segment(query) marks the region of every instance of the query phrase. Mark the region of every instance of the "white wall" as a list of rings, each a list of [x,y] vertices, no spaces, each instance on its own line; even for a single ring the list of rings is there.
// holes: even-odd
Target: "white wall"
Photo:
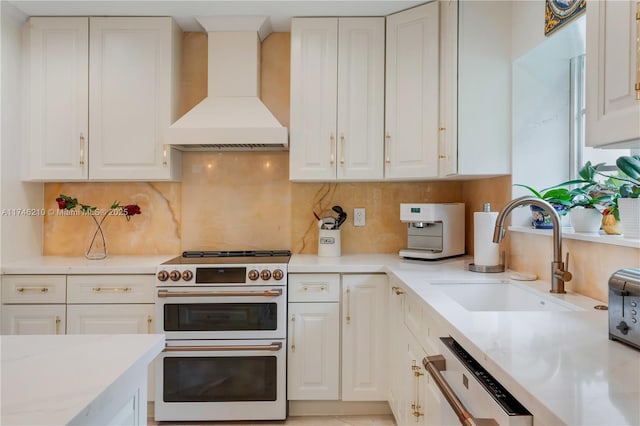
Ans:
[[[0,62],[0,109],[1,113],[0,128],[0,207],[5,213],[12,209],[43,208],[43,185],[39,183],[24,183],[20,181],[20,155],[23,99],[22,80],[24,73],[22,67],[22,45],[21,41],[22,25],[27,17],[6,1],[1,1],[0,5],[1,23]],[[43,216],[0,215],[0,263],[31,256],[36,256],[42,254],[42,238]]]
[[[513,39],[512,49],[513,67],[512,132],[512,182],[531,186],[539,190],[569,179],[570,161],[570,58],[585,53],[585,19],[584,15],[547,37],[544,36],[544,0],[515,2],[512,9]],[[512,225],[530,226],[530,215],[528,209],[518,209],[513,212]],[[532,194],[524,188],[513,187],[512,197]]]

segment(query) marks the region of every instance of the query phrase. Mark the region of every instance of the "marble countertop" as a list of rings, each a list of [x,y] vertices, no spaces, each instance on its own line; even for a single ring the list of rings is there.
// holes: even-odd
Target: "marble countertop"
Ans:
[[[1,424],[8,425],[28,424],[53,425],[70,424],[80,413],[99,408],[91,406],[121,377],[134,369],[145,368],[164,348],[164,335],[158,334],[142,335],[73,335],[51,336],[0,336],[2,373]]]
[[[178,255],[110,255],[104,260],[90,260],[83,257],[42,256],[3,263],[2,268],[2,274],[154,274],[158,265]]]
[[[443,292],[435,283],[469,281],[498,281],[508,279],[511,273],[486,274],[467,271],[471,258],[435,261],[423,261],[405,260],[396,255],[349,255],[333,258],[320,258],[310,255],[293,255],[289,267],[289,272],[311,273],[316,272],[374,273],[384,272],[404,282],[411,292],[410,296],[421,298],[429,312],[447,324],[452,336],[533,413],[537,424],[600,425],[639,425],[640,419],[640,351],[608,339],[608,312],[592,309],[601,302],[579,295],[570,293],[559,295],[549,293],[550,283],[539,281],[518,283],[554,298],[582,307],[584,311],[564,312],[521,311],[482,312],[466,310]]]

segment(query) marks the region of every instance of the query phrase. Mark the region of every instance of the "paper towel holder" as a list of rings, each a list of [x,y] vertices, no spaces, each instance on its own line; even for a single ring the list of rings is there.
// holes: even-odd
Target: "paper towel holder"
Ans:
[[[476,265],[473,263],[469,264],[469,270],[473,272],[490,273],[497,273],[505,271],[505,251],[502,251],[501,256],[501,263],[498,265]]]

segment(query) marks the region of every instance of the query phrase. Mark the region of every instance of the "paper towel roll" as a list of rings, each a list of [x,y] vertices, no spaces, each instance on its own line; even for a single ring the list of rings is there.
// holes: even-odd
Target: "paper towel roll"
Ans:
[[[493,242],[493,235],[498,212],[474,212],[474,264],[484,266],[495,266],[500,264],[499,253],[499,245]]]

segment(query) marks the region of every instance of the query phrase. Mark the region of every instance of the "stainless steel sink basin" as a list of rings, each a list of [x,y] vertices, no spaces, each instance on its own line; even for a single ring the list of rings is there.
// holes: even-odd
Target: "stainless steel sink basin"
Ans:
[[[431,283],[461,306],[470,311],[582,311],[583,309],[577,306],[513,282],[453,282],[449,283]]]

